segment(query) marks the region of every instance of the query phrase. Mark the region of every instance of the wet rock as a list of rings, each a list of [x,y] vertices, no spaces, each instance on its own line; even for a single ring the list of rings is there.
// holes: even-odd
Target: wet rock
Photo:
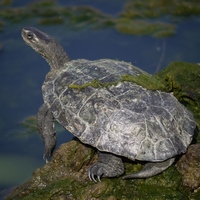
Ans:
[[[194,190],[200,187],[200,143],[199,143],[197,144],[196,144],[189,146],[187,153],[181,157],[176,166],[177,166],[178,171],[182,174],[183,180],[183,185],[188,187]]]

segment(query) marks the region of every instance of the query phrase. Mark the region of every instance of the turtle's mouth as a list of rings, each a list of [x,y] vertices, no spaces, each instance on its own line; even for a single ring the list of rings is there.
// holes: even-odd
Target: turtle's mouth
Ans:
[[[25,40],[26,33],[25,29],[22,29],[21,35],[24,40]]]

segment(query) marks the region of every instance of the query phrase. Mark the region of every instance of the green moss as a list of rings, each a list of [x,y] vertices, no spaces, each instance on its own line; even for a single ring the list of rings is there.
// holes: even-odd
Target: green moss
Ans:
[[[165,86],[163,81],[158,77],[155,77],[149,74],[145,73],[146,74],[140,74],[139,76],[135,76],[126,74],[127,75],[122,75],[120,80],[115,82],[111,82],[103,83],[97,79],[95,79],[88,83],[86,83],[82,85],[70,84],[68,87],[72,89],[77,89],[79,90],[84,89],[87,87],[102,88],[114,85],[116,85],[120,82],[124,82],[124,81],[137,83],[137,84],[142,86],[148,89],[155,90],[166,90],[166,86]]]
[[[133,199],[145,199],[149,200],[162,199],[164,200],[169,199],[187,199],[187,197],[190,193],[190,191],[184,191],[184,190],[181,186],[181,176],[179,172],[177,171],[175,167],[170,167],[169,169],[165,171],[161,174],[147,179],[141,179],[123,180],[120,178],[103,178],[102,181],[104,183],[104,190],[101,190],[101,194],[100,192],[98,196],[93,196],[101,200],[107,199],[111,196],[118,197],[116,198],[126,200]],[[125,163],[126,170],[127,172],[127,168],[133,168],[135,169],[131,172],[141,169],[141,165],[138,164],[136,165],[132,163]]]
[[[197,64],[182,62],[172,62],[169,66],[160,71],[160,72],[155,75],[166,82],[164,83],[167,85],[169,93],[171,91],[179,101],[185,105],[193,114],[197,123],[199,128],[200,128],[200,79],[200,66]]]
[[[92,80],[91,82],[83,84],[83,85],[70,84],[68,87],[68,88],[75,89],[80,89],[78,90],[82,89],[86,89],[85,88],[90,86],[96,88],[100,88],[107,87],[113,85],[115,85],[119,82],[104,83],[101,82],[97,79]]]
[[[67,197],[67,193],[70,193],[78,189],[77,186],[75,186],[73,181],[72,180],[68,180],[64,179],[66,180],[60,180],[56,181],[51,184],[49,184],[45,187],[38,190],[33,191],[24,197],[15,198],[16,200],[20,199],[27,200],[44,200],[58,197],[64,195]]]
[[[194,192],[195,193],[190,194],[189,199],[194,200],[198,200],[200,196],[200,187],[199,189]]]
[[[101,200],[107,199],[111,196],[118,197],[116,198],[126,200],[133,199],[146,199],[148,200],[161,199],[165,200],[170,199],[188,199],[187,197],[191,192],[180,190],[175,187],[168,185],[173,181],[170,181],[168,177],[166,181],[166,185],[161,184],[157,177],[157,181],[155,184],[147,183],[143,180],[123,180],[120,178],[115,178],[113,179],[103,179],[101,183],[84,182],[86,183],[79,182],[78,184],[77,180],[68,179],[56,181],[56,182],[38,190],[33,191],[24,197],[15,198],[15,200],[35,200],[58,199],[62,197],[65,199],[67,198],[72,199],[79,199],[81,200],[95,198]],[[160,176],[161,181],[164,177]],[[173,180],[178,177],[174,176]],[[153,178],[150,180],[154,182]],[[197,197],[193,199],[198,199]],[[180,175],[179,178],[180,181]]]
[[[166,86],[162,80],[158,77],[154,77],[153,75],[147,74],[141,74],[138,76],[126,75],[122,75],[122,77],[121,81],[134,82],[148,89],[153,90],[158,90],[167,91]]]

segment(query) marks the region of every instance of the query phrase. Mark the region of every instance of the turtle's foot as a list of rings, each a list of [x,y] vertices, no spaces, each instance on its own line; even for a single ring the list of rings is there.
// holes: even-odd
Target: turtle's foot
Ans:
[[[49,138],[47,141],[47,139],[44,141],[45,145],[44,149],[43,158],[44,159],[46,163],[48,163],[51,156],[52,156],[54,149],[56,145],[56,139],[54,136],[53,138]]]
[[[123,179],[134,178],[146,178],[154,176],[160,173],[165,170],[172,165],[175,159],[176,158],[172,158],[170,159],[169,159],[165,161],[161,162],[149,163],[145,164],[145,165],[142,170],[139,171],[133,174],[129,174],[122,177]]]
[[[100,181],[101,181],[101,177],[116,177],[122,175],[124,172],[124,166],[122,161],[119,157],[109,153],[105,153],[99,152],[99,162],[96,163],[90,166],[88,170],[88,175],[90,180],[95,182]]]

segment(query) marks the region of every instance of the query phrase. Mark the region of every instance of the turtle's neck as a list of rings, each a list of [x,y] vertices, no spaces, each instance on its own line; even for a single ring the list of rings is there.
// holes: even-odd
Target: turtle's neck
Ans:
[[[54,70],[58,69],[63,67],[65,63],[69,61],[70,59],[64,50],[62,46],[57,43],[53,38],[52,41],[48,44],[45,52],[40,54],[42,55],[42,57],[49,63],[51,71]]]

